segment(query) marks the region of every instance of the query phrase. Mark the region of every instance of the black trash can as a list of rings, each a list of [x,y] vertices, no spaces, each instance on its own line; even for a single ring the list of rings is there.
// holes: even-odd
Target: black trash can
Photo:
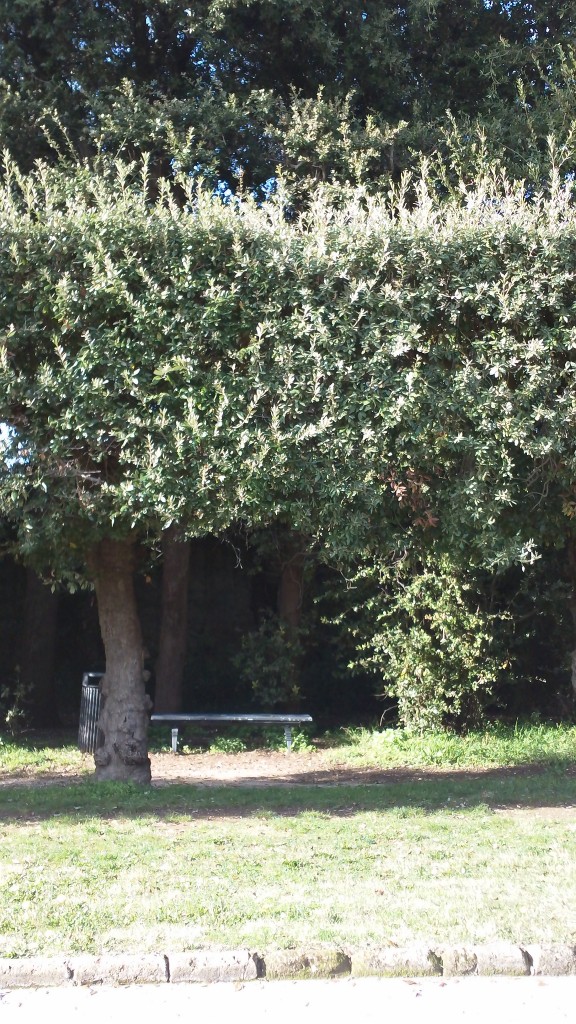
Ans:
[[[83,752],[94,753],[96,749],[97,729],[101,705],[101,680],[104,673],[94,672],[88,672],[83,674],[79,724],[78,747]]]

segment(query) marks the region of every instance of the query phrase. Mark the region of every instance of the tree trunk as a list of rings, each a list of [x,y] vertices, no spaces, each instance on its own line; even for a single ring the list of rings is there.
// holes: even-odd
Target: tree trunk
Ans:
[[[570,584],[569,607],[571,613],[574,629],[573,648],[571,662],[571,682],[573,691],[576,696],[576,541],[573,537],[569,537],[567,544],[568,564],[569,580]]]
[[[277,599],[277,608],[279,620],[287,627],[288,637],[292,636],[296,644],[302,619],[305,555],[300,537],[294,536],[285,551],[285,556],[282,563]],[[287,694],[286,711],[299,712],[301,704],[300,691],[301,659],[295,655],[291,666],[289,678],[285,680]]]
[[[54,673],[57,617],[59,600],[57,595],[46,585],[32,568],[27,568],[23,638],[22,643],[20,681],[22,689],[22,698],[28,718],[32,725],[42,727],[54,727],[60,724],[56,701],[54,681]]]
[[[278,615],[281,621],[296,630],[301,625],[304,581],[304,554],[301,550],[291,554],[282,565],[277,601]]]
[[[159,653],[156,669],[155,710],[162,713],[182,711],[182,687],[187,645],[189,564],[190,560],[190,542],[181,539],[176,528],[172,526],[164,532],[162,544],[163,559]]]
[[[134,545],[130,540],[116,541],[107,539],[100,542],[92,552],[89,562],[95,585],[100,626],[105,651],[106,669],[102,684],[102,705],[98,727],[97,748],[94,756],[97,780],[132,781],[146,784],[152,779],[147,747],[148,715],[151,704],[145,692],[143,676],[143,643],[133,584]]]

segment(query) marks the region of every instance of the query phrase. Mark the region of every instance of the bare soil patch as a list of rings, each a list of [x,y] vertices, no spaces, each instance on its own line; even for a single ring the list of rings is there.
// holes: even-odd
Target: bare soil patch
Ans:
[[[363,769],[351,772],[348,768],[334,767],[329,764],[324,751],[318,750],[302,752],[288,751],[257,750],[231,754],[221,753],[206,753],[184,754],[161,753],[151,754],[153,785],[164,785],[178,782],[199,785],[293,785],[297,784],[317,785],[327,781],[328,775],[332,784],[340,784],[346,780],[344,776],[352,775],[360,780]]]
[[[334,763],[329,751],[317,749],[306,752],[259,750],[236,753],[210,753],[176,754],[169,752],[151,754],[153,788],[160,788],[175,784],[211,787],[322,786],[326,787],[375,785],[388,786],[403,783],[426,783],[441,778],[455,782],[480,781],[486,786],[485,801],[499,813],[536,816],[550,819],[573,818],[576,824],[576,805],[499,807],[495,789],[499,781],[512,776],[527,777],[538,775],[546,771],[546,766],[535,764],[490,768],[456,769],[441,766],[424,768],[391,768],[357,767]],[[55,771],[0,772],[0,789],[25,786],[68,785],[81,781],[92,773],[92,758],[87,755],[84,759],[85,771],[80,773],[73,768]],[[566,769],[568,775],[576,775],[576,767]]]
[[[179,754],[165,753],[151,754],[153,785],[158,786],[175,783],[215,786],[224,785],[253,786],[264,785],[372,785],[418,782],[448,777],[455,781],[494,780],[514,776],[532,776],[542,774],[547,770],[546,765],[530,764],[506,767],[459,769],[441,766],[422,768],[385,768],[357,766],[334,763],[329,751],[319,750],[297,752],[258,750],[232,754],[218,753]],[[567,770],[567,774],[576,775],[576,766]]]

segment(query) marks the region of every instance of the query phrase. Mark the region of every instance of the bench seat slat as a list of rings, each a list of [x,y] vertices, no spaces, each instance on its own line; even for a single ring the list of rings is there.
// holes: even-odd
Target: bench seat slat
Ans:
[[[167,714],[152,714],[151,721],[178,722],[246,722],[279,724],[310,723],[314,720],[307,714],[300,715],[294,714],[188,714],[175,713]]]
[[[178,724],[194,722],[206,724],[213,723],[240,722],[264,725],[271,724],[284,726],[287,749],[291,749],[292,740],[291,727],[296,724],[312,723],[312,717],[307,714],[283,714],[263,713],[249,714],[173,713],[151,714],[151,721],[155,722],[172,724],[172,749],[176,754],[178,743]]]

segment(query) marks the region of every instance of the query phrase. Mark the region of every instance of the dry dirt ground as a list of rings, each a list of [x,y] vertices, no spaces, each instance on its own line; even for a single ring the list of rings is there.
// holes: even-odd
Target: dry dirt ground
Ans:
[[[213,753],[179,754],[160,753],[151,755],[153,783],[158,786],[176,782],[200,785],[240,785],[253,786],[276,785],[319,785],[364,784],[383,782],[393,774],[397,780],[416,777],[413,771],[386,771],[335,765],[329,762],[325,751],[317,750],[305,752],[258,750],[233,754]]]
[[[335,765],[329,761],[325,751],[315,750],[307,752],[257,750],[233,754],[219,753],[151,753],[153,785],[158,787],[176,783],[209,786],[233,785],[237,786],[370,784],[388,781],[406,781],[423,778],[423,773],[405,769],[386,770],[359,768],[352,769],[348,766]],[[82,774],[75,769],[44,771],[33,768],[16,772],[0,771],[0,787],[26,785],[67,784],[85,777],[91,772],[93,765],[92,757],[85,754]]]
[[[279,786],[310,785],[314,786],[361,785],[392,785],[404,782],[423,782],[437,780],[439,776],[455,781],[482,781],[486,788],[486,804],[493,804],[493,784],[509,776],[530,776],[545,771],[543,767],[529,765],[491,769],[457,770],[441,768],[423,769],[396,768],[392,769],[354,768],[329,762],[324,751],[318,750],[304,753],[267,751],[263,750],[234,754],[157,754],[151,756],[153,785],[159,787],[175,783],[185,783],[204,786]],[[558,820],[568,818],[576,821],[576,805],[542,807],[535,802],[527,806],[493,807],[497,812]],[[576,769],[570,769],[570,774],[576,774]]]
[[[546,770],[543,766],[529,765],[483,769],[458,770],[438,767],[425,769],[352,767],[345,764],[334,764],[329,751],[317,749],[307,752],[258,750],[232,754],[220,753],[156,753],[151,755],[153,787],[161,787],[173,784],[188,784],[200,786],[284,786],[393,785],[399,783],[437,781],[439,776],[450,781],[481,781],[487,788],[487,803],[491,803],[492,785],[510,776],[533,776]],[[68,784],[89,777],[93,764],[91,756],[85,754],[82,774],[73,768],[66,771],[32,769],[28,772],[9,772],[0,770],[0,789],[8,787]],[[528,813],[545,816],[550,812],[555,817],[568,813],[576,818],[576,807],[555,806],[550,808],[540,807],[535,802],[524,808]],[[576,766],[568,770],[570,775],[576,775]]]
[[[356,786],[373,785],[392,786],[396,784],[438,781],[439,777],[448,782],[479,781],[482,785],[481,798],[495,813],[515,817],[526,817],[569,822],[576,828],[576,803],[552,802],[549,807],[523,794],[522,804],[498,800],[498,783],[510,776],[534,777],[546,770],[543,766],[527,765],[482,769],[456,770],[442,767],[422,769],[398,768],[383,769],[334,764],[328,757],[328,751],[318,750],[299,752],[257,750],[234,754],[216,753],[199,753],[185,754],[161,753],[151,754],[153,788],[159,788],[174,784],[184,784],[206,787],[324,786]],[[84,755],[84,771],[73,768],[66,771],[31,771],[9,772],[0,770],[0,790],[28,786],[69,785],[90,777],[93,767],[92,756]],[[576,777],[576,765],[566,770],[569,775]]]

